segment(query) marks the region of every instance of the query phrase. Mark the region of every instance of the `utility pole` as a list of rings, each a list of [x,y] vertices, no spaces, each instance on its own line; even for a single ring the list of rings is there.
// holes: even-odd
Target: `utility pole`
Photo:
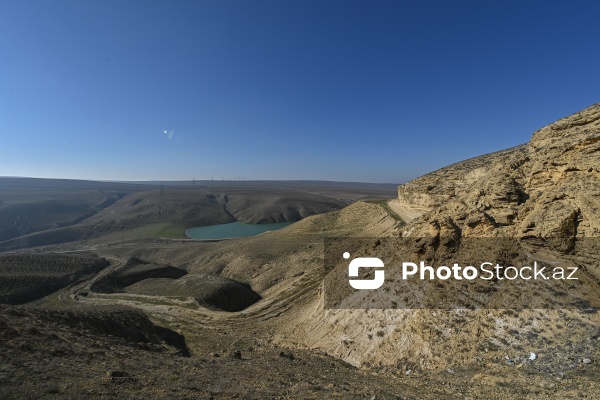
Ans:
[[[163,214],[163,209],[164,191],[164,186],[162,182],[161,181],[159,192],[159,215],[162,216]]]
[[[20,236],[20,248],[25,248],[29,247],[28,238],[26,236],[29,230],[29,223],[28,216],[22,213],[17,216],[17,222],[16,220],[15,225]]]

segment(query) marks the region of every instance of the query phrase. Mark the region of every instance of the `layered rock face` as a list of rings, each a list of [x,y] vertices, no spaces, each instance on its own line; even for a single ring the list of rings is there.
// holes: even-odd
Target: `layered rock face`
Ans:
[[[483,176],[487,175],[490,170],[490,165],[497,161],[502,161],[510,157],[521,158],[527,153],[527,144],[465,160],[440,169],[411,181],[398,187],[398,202],[409,206],[430,209],[440,206],[449,200],[454,198],[467,187]]]
[[[600,229],[600,103],[536,131],[528,144],[458,163],[417,179],[399,187],[398,201],[428,208],[432,210],[405,228],[404,235],[411,236],[451,235],[456,236],[515,236],[558,237],[574,240],[578,237],[599,236]]]

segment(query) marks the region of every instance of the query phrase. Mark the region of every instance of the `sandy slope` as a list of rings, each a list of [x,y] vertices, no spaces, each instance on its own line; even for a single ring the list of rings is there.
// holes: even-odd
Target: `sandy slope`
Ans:
[[[391,199],[387,203],[391,210],[397,214],[402,220],[408,223],[419,217],[424,214],[430,210],[429,208],[421,207],[414,205],[399,202],[398,199]]]

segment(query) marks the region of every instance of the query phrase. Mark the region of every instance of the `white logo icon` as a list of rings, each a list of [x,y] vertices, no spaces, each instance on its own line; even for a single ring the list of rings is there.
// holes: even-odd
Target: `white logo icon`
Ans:
[[[384,264],[382,260],[378,258],[366,257],[360,257],[352,260],[349,265],[349,270],[348,274],[350,278],[355,278],[359,276],[359,268],[383,268]],[[349,282],[352,287],[356,289],[378,289],[384,284],[384,270],[374,270],[374,279],[350,279]],[[350,253],[346,252],[342,255],[346,259],[350,258]]]

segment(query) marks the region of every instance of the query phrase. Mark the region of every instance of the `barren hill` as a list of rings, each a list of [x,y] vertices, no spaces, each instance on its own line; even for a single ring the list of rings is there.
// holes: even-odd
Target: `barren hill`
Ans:
[[[385,199],[392,195],[395,186],[391,184],[376,184],[310,181],[259,181],[221,182],[199,181],[197,185],[185,183],[154,184],[146,183],[122,183],[14,178],[0,178],[0,251],[85,240],[111,234],[113,240],[163,237],[184,238],[185,228],[239,221],[247,223],[260,223],[296,221],[311,215],[338,210],[360,199]]]

